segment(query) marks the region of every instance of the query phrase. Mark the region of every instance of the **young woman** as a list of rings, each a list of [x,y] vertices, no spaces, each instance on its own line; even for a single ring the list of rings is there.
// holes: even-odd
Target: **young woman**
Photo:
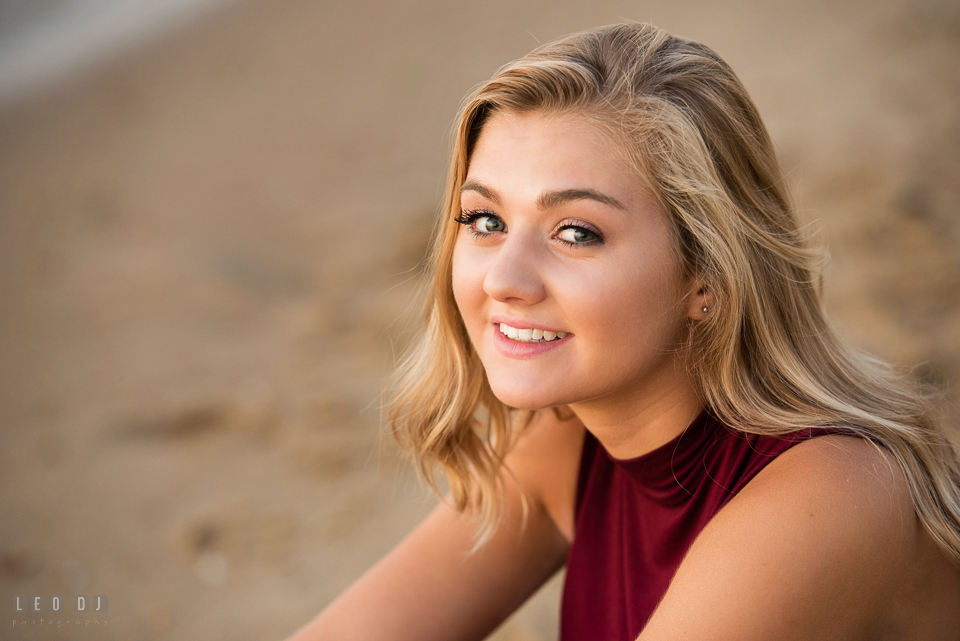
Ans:
[[[565,563],[568,567],[560,621],[562,640],[960,639],[960,464],[918,389],[883,365],[841,345],[822,314],[817,254],[807,248],[795,219],[770,139],[747,93],[728,66],[711,49],[644,24],[621,24],[563,38],[507,66],[469,97],[460,118],[443,220],[432,256],[433,269],[423,336],[403,365],[390,415],[394,429],[429,480],[439,464],[451,485],[445,501],[393,551],[297,635],[295,639],[482,639]]]

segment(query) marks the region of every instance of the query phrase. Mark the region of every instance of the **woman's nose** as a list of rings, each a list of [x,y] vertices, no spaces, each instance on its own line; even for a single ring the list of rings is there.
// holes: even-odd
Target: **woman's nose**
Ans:
[[[533,239],[526,239],[517,235],[511,235],[500,247],[488,268],[483,284],[484,291],[496,301],[509,303],[531,305],[541,301],[546,296],[546,288],[541,276],[543,263]]]

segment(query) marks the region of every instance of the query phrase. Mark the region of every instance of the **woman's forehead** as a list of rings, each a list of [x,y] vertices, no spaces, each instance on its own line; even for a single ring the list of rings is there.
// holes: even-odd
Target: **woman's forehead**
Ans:
[[[513,185],[517,189],[535,187],[523,181],[537,180],[544,183],[541,187],[550,191],[560,191],[572,189],[590,190],[609,195],[610,199],[621,203],[638,198],[648,199],[654,195],[649,182],[635,160],[636,153],[625,136],[599,118],[579,112],[497,112],[485,121],[468,164],[464,188],[484,195],[491,189]]]

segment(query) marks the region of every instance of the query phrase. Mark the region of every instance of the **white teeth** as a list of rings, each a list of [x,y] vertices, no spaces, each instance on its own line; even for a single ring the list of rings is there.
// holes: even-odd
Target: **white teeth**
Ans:
[[[499,326],[500,332],[509,338],[521,342],[546,342],[563,338],[569,334],[568,332],[555,332],[547,330],[525,328],[519,329],[510,326],[500,322]]]

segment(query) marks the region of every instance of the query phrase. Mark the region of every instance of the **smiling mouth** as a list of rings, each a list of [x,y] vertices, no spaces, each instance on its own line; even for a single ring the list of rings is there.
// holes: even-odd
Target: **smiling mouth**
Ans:
[[[500,322],[499,327],[500,332],[509,339],[519,342],[532,343],[537,343],[548,342],[561,339],[567,336],[569,332],[556,332],[547,330],[524,328],[515,328]]]

